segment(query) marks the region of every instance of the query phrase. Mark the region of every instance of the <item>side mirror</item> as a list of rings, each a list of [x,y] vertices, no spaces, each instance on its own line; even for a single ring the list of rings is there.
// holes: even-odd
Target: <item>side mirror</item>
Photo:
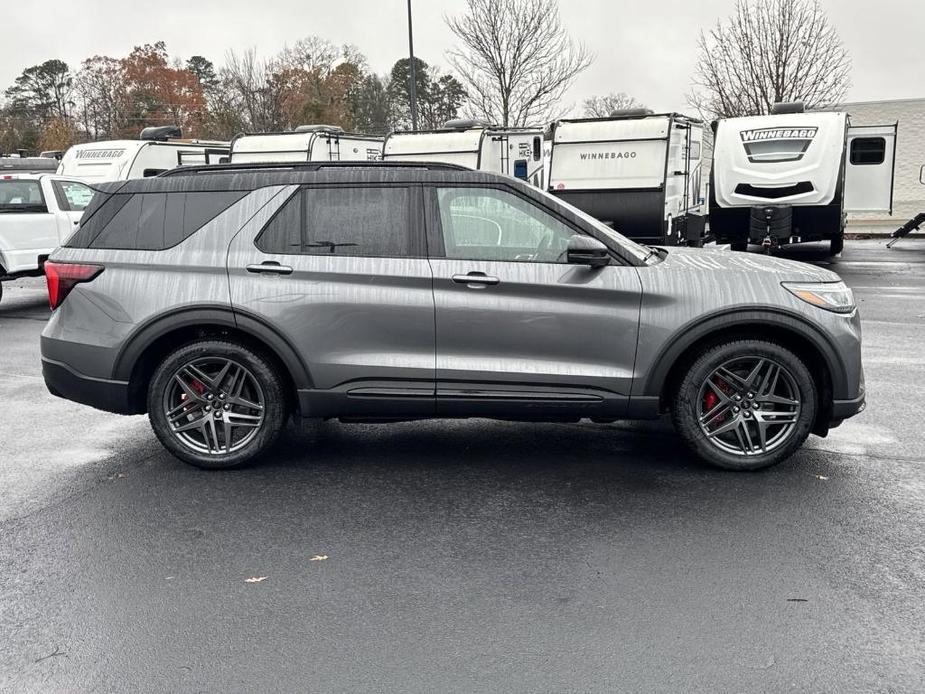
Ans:
[[[593,267],[601,267],[610,264],[610,254],[608,249],[603,243],[592,237],[578,234],[569,237],[567,248],[567,263],[573,264],[587,265]]]

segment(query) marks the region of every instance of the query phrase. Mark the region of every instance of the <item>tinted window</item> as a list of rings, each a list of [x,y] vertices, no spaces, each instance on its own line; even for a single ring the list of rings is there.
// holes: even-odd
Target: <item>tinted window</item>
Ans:
[[[270,222],[257,240],[258,247],[266,253],[276,253],[351,256],[401,257],[417,255],[413,247],[414,235],[411,230],[410,193],[406,187],[331,187],[303,189],[291,198]]]
[[[858,137],[851,140],[850,155],[850,163],[853,165],[876,165],[881,164],[885,161],[886,145],[885,138],[879,137],[862,138]]]
[[[224,210],[246,195],[245,191],[220,192],[119,194],[112,196],[95,209],[93,204],[82,221],[80,227],[66,245],[70,247],[83,247],[148,250],[160,250],[174,246],[187,238]]]
[[[566,262],[567,241],[576,231],[532,203],[511,193],[496,189],[462,188],[440,188],[438,192],[438,202],[446,257],[461,259],[557,263]]]
[[[75,181],[66,181],[54,180],[52,183],[60,209],[67,211],[84,211],[89,204],[95,192],[88,186],[82,183]]]
[[[0,213],[11,213],[48,212],[39,182],[35,180],[23,179],[11,179],[9,180],[0,180]]]

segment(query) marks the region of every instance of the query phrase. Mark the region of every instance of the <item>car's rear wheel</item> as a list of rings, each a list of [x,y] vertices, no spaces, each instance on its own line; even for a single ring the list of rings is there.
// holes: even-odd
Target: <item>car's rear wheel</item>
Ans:
[[[236,342],[213,340],[202,340],[181,347],[167,356],[156,369],[149,387],[147,402],[150,421],[157,437],[168,450],[183,461],[204,469],[228,469],[244,465],[266,450],[277,438],[285,422],[286,412],[285,390],[277,371],[265,357]]]
[[[705,461],[722,468],[737,470],[755,470],[776,464],[792,455],[808,437],[816,416],[817,394],[813,379],[805,363],[791,351],[776,343],[758,340],[740,340],[709,347],[696,359],[682,379],[673,402],[672,413],[676,429],[690,448]]]

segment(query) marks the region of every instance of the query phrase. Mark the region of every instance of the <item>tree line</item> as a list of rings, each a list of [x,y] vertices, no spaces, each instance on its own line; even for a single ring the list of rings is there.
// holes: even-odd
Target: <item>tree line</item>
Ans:
[[[23,70],[0,101],[0,152],[61,150],[76,142],[137,137],[142,128],[154,125],[177,125],[186,136],[225,140],[241,132],[285,131],[301,124],[330,124],[352,131],[377,134],[411,127],[410,100],[411,60],[399,58],[387,74],[375,74],[360,49],[311,35],[265,59],[254,50],[228,51],[221,66],[204,56],[172,57],[163,41],[136,47],[125,57],[91,56],[75,67],[55,58]],[[445,54],[452,73],[415,57],[415,87],[421,128],[433,129],[458,116],[473,117],[503,126],[542,125],[573,110],[564,97],[578,75],[589,67],[596,57],[587,47],[571,38],[560,19],[557,0],[468,0],[464,13],[444,18],[456,42]],[[817,0],[737,0],[731,16],[700,35],[699,54],[687,102],[705,118],[768,113],[774,101],[803,100],[809,107],[834,104],[843,98],[849,84],[850,58]],[[584,100],[581,113],[591,117],[607,116],[615,110],[642,106],[633,96],[613,91]]]

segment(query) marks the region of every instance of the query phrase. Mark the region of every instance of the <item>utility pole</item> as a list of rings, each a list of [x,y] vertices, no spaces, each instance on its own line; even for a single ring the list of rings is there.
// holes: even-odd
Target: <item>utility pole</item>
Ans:
[[[416,71],[413,44],[412,11],[411,4],[411,0],[407,0],[408,28],[409,51],[410,57],[410,100],[412,124],[412,130],[416,131],[418,127],[416,89]]]

